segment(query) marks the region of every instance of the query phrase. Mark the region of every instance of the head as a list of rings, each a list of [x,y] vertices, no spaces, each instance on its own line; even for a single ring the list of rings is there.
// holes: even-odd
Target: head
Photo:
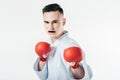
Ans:
[[[64,27],[66,20],[64,17],[64,13],[62,8],[59,6],[61,5],[59,5],[55,3],[56,4],[50,4],[44,7],[42,11],[43,13],[44,26],[47,33],[50,37],[50,38],[54,39],[58,39],[63,33],[64,29]]]

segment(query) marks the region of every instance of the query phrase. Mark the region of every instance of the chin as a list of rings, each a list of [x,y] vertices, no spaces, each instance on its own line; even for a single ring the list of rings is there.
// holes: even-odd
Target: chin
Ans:
[[[55,38],[57,36],[53,35],[49,35],[50,38]]]

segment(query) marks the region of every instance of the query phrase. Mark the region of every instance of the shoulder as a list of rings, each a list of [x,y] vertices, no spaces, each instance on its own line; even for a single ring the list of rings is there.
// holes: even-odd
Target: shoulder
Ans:
[[[61,46],[64,48],[62,49],[65,49],[72,46],[78,46],[79,48],[79,44],[77,43],[78,42],[73,39],[69,37],[64,38],[61,42]]]

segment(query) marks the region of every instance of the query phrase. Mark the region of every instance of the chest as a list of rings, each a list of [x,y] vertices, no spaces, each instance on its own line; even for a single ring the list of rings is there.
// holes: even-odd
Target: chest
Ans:
[[[59,48],[56,48],[52,49],[52,50],[50,54],[52,55],[49,55],[48,62],[48,69],[49,73],[56,73],[56,74],[60,73],[61,74],[60,72],[64,73],[65,71],[65,67],[63,57],[63,50],[62,50]]]

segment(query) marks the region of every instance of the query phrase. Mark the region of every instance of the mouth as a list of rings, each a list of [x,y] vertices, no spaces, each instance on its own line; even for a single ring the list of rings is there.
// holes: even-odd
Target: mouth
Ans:
[[[48,33],[55,33],[55,31],[48,31]]]

